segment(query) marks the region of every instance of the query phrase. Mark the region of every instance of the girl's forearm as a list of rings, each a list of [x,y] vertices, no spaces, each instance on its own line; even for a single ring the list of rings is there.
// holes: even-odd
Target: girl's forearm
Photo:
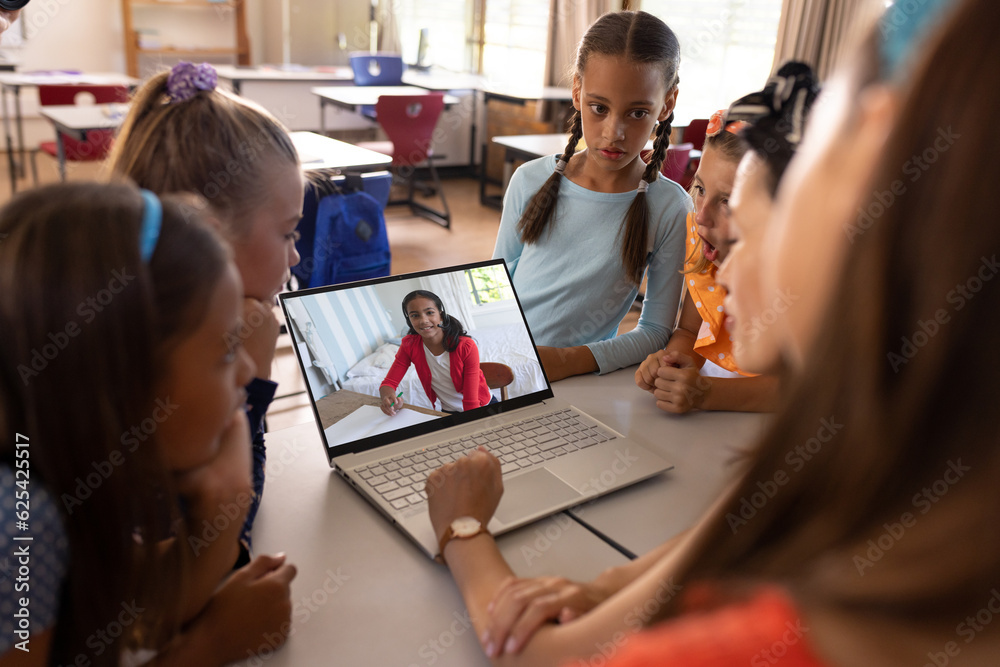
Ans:
[[[556,381],[571,376],[597,372],[599,368],[591,350],[586,346],[564,348],[544,347],[537,347],[539,352],[546,375],[550,381]]]
[[[231,571],[239,554],[239,537],[250,498],[242,494],[226,502],[211,503],[203,502],[192,505],[187,522],[189,534],[184,541],[178,541],[177,547],[188,550],[190,559],[189,577],[182,610],[182,622],[186,622],[198,615],[208,602],[214,592]]]

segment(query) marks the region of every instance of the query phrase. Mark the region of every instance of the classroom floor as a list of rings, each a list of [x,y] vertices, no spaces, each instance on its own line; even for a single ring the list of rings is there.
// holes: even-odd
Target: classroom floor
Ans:
[[[407,207],[390,207],[386,212],[387,227],[392,254],[392,274],[399,274],[488,259],[491,257],[500,218],[500,212],[479,203],[479,181],[471,178],[456,178],[443,181],[443,187],[452,215],[452,230],[446,230],[428,220],[411,215]],[[278,430],[313,420],[300,370],[288,337],[280,337],[271,377],[279,383],[278,396],[268,412],[267,422],[269,431]],[[97,163],[70,165],[68,171],[69,180],[93,180],[101,177],[101,165]],[[38,157],[40,183],[45,184],[59,181],[55,161],[43,155]],[[10,184],[6,169],[0,169],[0,204],[10,200]],[[634,308],[619,327],[619,333],[630,330],[636,325],[638,314]],[[31,187],[30,177],[19,182],[19,190]],[[431,198],[429,204],[436,207],[440,201]]]

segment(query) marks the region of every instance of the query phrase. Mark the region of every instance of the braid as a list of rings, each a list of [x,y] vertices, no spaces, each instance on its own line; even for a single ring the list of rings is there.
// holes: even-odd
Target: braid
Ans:
[[[621,256],[624,270],[629,280],[637,286],[641,283],[647,260],[649,213],[645,188],[640,187],[630,206],[623,222]],[[651,184],[657,180],[669,143],[673,113],[667,119],[659,123],[656,131],[653,151],[642,177],[642,183]]]
[[[562,171],[557,165],[557,170],[549,177],[529,202],[517,226],[522,242],[527,244],[537,242],[546,228],[553,214],[562,177]],[[559,158],[564,164],[568,164],[575,152],[577,144],[582,136],[582,119],[579,111],[575,111],[572,119],[571,134],[563,154]]]
[[[672,111],[667,119],[659,123],[656,129],[653,150],[648,164],[643,174],[642,179],[648,183],[652,183],[656,181],[657,175],[661,170],[667,151],[670,141],[671,127],[674,116]]]

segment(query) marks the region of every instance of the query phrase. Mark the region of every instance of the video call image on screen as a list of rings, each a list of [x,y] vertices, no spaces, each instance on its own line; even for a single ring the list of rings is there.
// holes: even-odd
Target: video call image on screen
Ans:
[[[480,364],[501,364],[510,369],[511,381],[502,388],[491,388],[490,393],[499,402],[504,394],[509,399],[545,390],[547,386],[503,265],[488,265],[407,279],[285,298],[284,303],[323,431],[330,448],[443,417],[463,409],[463,395],[456,390],[447,406],[439,397],[433,405],[419,378],[415,364],[411,360],[396,388],[402,407],[394,416],[382,412],[380,390],[402,346],[404,359],[427,354],[423,340],[404,315],[404,298],[418,291],[423,294],[409,300],[410,313],[439,300],[446,316],[422,313],[414,322],[425,333],[439,321],[445,324],[457,319],[468,339],[452,355],[468,355],[470,342],[478,352]]]

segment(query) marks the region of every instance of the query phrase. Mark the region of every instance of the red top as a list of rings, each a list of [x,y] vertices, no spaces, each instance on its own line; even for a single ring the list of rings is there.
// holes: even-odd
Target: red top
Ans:
[[[748,599],[713,607],[690,605],[684,614],[676,619],[642,632],[627,639],[624,632],[613,637],[618,643],[597,643],[597,649],[607,658],[616,657],[607,663],[608,667],[630,667],[675,665],[679,667],[730,667],[734,665],[747,665],[751,667],[831,667],[814,654],[809,644],[809,629],[785,592],[776,587],[763,587]]]
[[[479,364],[479,353],[477,345],[471,338],[462,335],[455,350],[450,353],[450,373],[455,389],[463,396],[463,412],[489,404],[491,398],[491,393]],[[403,337],[395,359],[382,384],[396,389],[411,363],[415,366],[418,377],[433,407],[437,397],[431,385],[431,373],[425,356],[423,342],[419,335],[411,334]]]

